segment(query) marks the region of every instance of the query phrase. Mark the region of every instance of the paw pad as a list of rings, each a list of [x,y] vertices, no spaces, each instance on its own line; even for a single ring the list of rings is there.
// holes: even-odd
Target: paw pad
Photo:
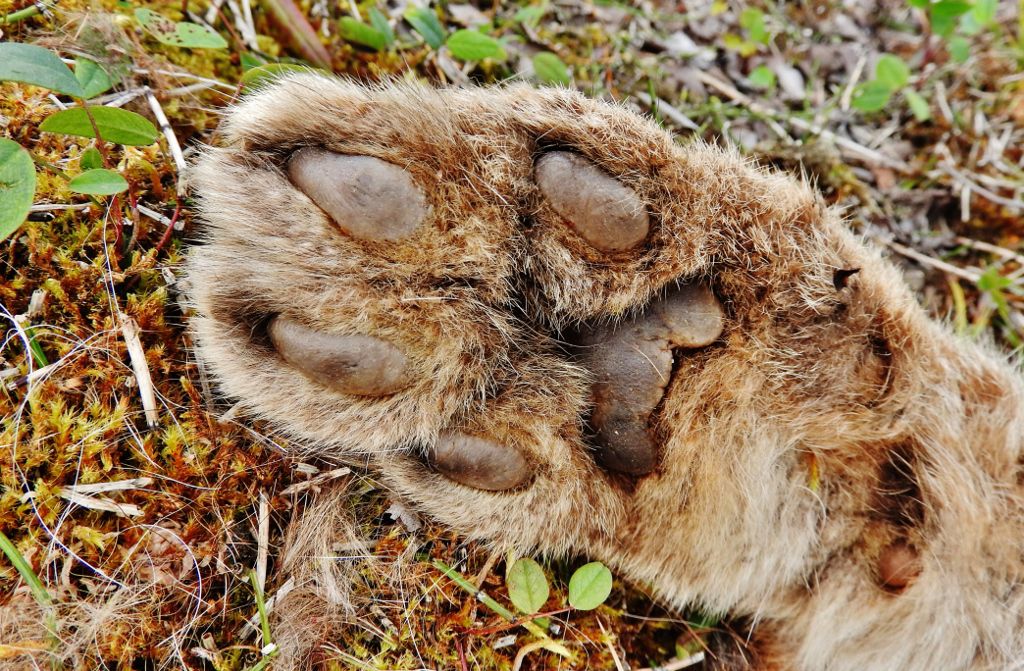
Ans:
[[[429,213],[425,197],[406,171],[395,165],[374,157],[338,154],[314,147],[306,147],[296,152],[289,161],[287,168],[291,181],[333,219],[342,230],[355,237],[369,240],[392,241],[400,240],[412,234]]]
[[[674,348],[695,348],[709,345],[720,336],[723,326],[723,313],[717,300],[709,288],[688,284],[651,304],[644,315],[611,329],[597,329],[586,334],[581,341],[585,347],[584,364],[594,375],[593,389],[594,409],[591,421],[600,448],[599,459],[606,468],[632,475],[644,475],[655,469],[658,454],[649,424],[653,413],[662,400],[672,373]]]
[[[617,181],[588,160],[572,152],[556,151],[543,154],[536,164],[535,176],[538,186],[555,211],[562,217],[591,245],[597,249],[609,252],[629,250],[641,244],[649,233],[649,217],[644,203],[633,190]]]
[[[490,491],[502,491],[516,488],[527,482],[533,474],[524,456],[517,450],[480,437],[458,433],[446,433],[439,438],[428,458],[433,467],[451,480],[473,488]]]
[[[315,381],[343,393],[364,396],[381,396],[394,393],[408,386],[405,355],[392,344],[374,337],[362,335],[341,335],[321,332],[307,327],[290,318],[278,315],[268,323],[267,332],[273,345],[284,360]]]

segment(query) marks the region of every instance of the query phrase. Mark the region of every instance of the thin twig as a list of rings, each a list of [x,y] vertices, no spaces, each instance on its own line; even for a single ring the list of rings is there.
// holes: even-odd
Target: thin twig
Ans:
[[[87,202],[82,204],[44,204],[32,205],[29,212],[71,211],[85,211],[91,208],[93,206]]]
[[[944,163],[938,166],[939,170],[947,174],[960,184],[962,188],[968,188],[994,203],[1002,205],[1018,210],[1024,209],[1024,200],[1003,197],[980,185],[973,181],[964,173],[948,164]]]
[[[45,2],[38,0],[27,7],[0,17],[0,25],[6,25],[13,24],[40,14],[46,15],[49,9],[52,5],[56,4],[56,0],[49,2]]]
[[[915,260],[922,264],[956,276],[973,283],[977,283],[981,276],[981,272],[979,271],[960,268],[941,260],[931,257],[894,241],[876,238],[880,242],[899,254]]]
[[[160,104],[150,88],[146,86],[145,93],[149,106],[157,121],[158,127],[164,135],[177,169],[177,193],[179,198],[185,197],[185,181],[183,177],[187,169],[184,157],[179,143]]]
[[[955,242],[973,249],[986,252],[1000,256],[1006,259],[1015,261],[1022,266],[1024,266],[1024,256],[1004,247],[961,236],[955,237]]]
[[[866,55],[862,54],[859,57],[851,74],[850,79],[840,98],[840,109],[845,112],[849,109],[851,102],[853,93],[860,78],[867,60]]]
[[[282,491],[280,495],[287,496],[296,494],[311,488],[316,487],[331,480],[351,474],[351,469],[347,467],[342,467],[319,474],[308,480],[295,483],[291,485]]]
[[[276,605],[288,595],[295,587],[295,579],[290,577],[278,590],[275,594],[265,601],[265,613],[270,614]],[[243,637],[259,631],[260,624],[260,614],[256,613],[247,620],[243,625]]]
[[[686,658],[674,660],[662,666],[652,667],[641,669],[638,671],[676,671],[693,666],[704,661],[705,655],[704,651],[699,651]]]
[[[128,351],[133,371],[137,382],[147,424],[152,429],[158,425],[159,417],[154,387],[139,334],[139,328],[135,320],[120,311],[118,315],[122,332]]]
[[[236,89],[236,86],[220,80],[204,77],[185,71],[158,69],[151,69],[138,67],[134,67],[131,71],[135,74],[140,74],[144,75],[157,74],[195,81],[208,83],[212,86],[220,88],[233,93]]]
[[[634,94],[636,98],[653,111],[655,109],[681,127],[690,130],[699,130],[699,126],[687,117],[680,111],[666,101],[659,97],[653,99],[646,93],[642,92],[638,92]]]
[[[530,653],[544,648],[544,641],[539,640],[525,645],[519,649],[514,660],[511,671],[519,671],[521,668],[526,656]]]
[[[88,484],[82,484],[67,486],[62,489],[70,490],[82,494],[93,494],[144,488],[152,484],[155,481],[149,477],[141,477],[123,480]]]
[[[756,114],[783,121],[799,131],[816,135],[828,141],[834,142],[837,146],[864,161],[891,168],[902,173],[912,173],[912,167],[905,162],[893,159],[848,138],[839,135],[819,125],[794,116],[783,115],[753,100],[729,84],[705,72],[697,71],[696,76],[704,83],[716,89],[733,101],[746,107]]]
[[[602,623],[599,617],[597,618],[597,622],[602,633],[605,642],[611,654],[617,671],[624,671],[624,668],[618,654],[616,649]]]

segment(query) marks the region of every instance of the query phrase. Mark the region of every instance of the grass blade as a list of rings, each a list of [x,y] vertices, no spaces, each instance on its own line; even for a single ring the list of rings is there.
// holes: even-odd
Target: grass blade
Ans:
[[[320,68],[331,70],[331,57],[319,39],[318,35],[309,23],[305,16],[292,0],[264,0],[264,4],[271,13],[275,19],[288,34],[294,47],[299,51],[306,60]]]
[[[6,535],[0,532],[0,548],[8,559],[28,585],[33,596],[40,605],[47,606],[52,605],[52,598],[40,581],[33,569]]]

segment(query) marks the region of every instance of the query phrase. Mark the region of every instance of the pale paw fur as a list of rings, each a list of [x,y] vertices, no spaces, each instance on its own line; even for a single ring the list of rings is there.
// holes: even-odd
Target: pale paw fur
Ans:
[[[805,183],[755,168],[730,152],[696,143],[680,146],[647,119],[571,92],[514,86],[487,90],[434,90],[409,84],[369,88],[312,75],[289,77],[241,103],[223,125],[223,147],[207,150],[194,173],[208,237],[189,257],[198,350],[224,391],[322,457],[360,457],[403,497],[464,534],[524,550],[583,553],[604,560],[678,607],[693,603],[755,622],[750,654],[718,657],[729,668],[863,669],[1006,668],[1022,659],[1024,516],[1021,508],[1022,388],[1019,376],[996,353],[957,339],[922,313],[893,267],[854,237]]]

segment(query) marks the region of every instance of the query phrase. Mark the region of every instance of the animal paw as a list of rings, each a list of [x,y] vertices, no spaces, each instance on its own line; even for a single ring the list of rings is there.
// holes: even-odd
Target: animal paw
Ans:
[[[772,655],[794,668],[882,668],[900,646],[950,603],[977,605],[995,578],[987,573],[951,597],[938,581],[960,550],[939,530],[942,496],[970,493],[976,511],[997,494],[934,474],[938,461],[971,462],[972,447],[950,458],[949,441],[972,445],[971,430],[999,434],[970,407],[1013,414],[1019,387],[989,354],[964,351],[917,309],[896,271],[852,236],[804,183],[756,169],[729,152],[697,143],[679,145],[655,125],[623,109],[564,91],[513,86],[486,90],[435,90],[404,84],[371,89],[313,75],[291,76],[243,102],[224,123],[222,148],[206,150],[194,173],[208,237],[189,257],[198,349],[224,391],[323,457],[360,457],[419,508],[468,535],[523,549],[582,552],[606,560],[632,579],[652,584],[667,601],[762,618]],[[902,657],[900,668],[936,668],[974,653],[981,633],[950,643]],[[1013,457],[1008,450],[1001,463],[970,471],[993,482],[1004,480]],[[819,630],[842,625],[842,637]],[[995,397],[975,393],[1003,385]]]

